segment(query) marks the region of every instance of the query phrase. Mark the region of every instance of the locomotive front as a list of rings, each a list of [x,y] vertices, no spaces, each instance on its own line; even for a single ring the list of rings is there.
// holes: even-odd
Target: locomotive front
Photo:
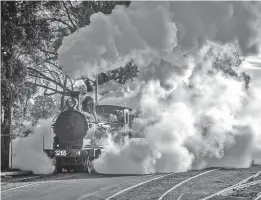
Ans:
[[[54,144],[53,148],[64,149],[65,149],[69,147],[74,149],[78,149],[82,148],[83,143],[83,139],[87,133],[88,129],[88,122],[84,114],[76,110],[68,110],[63,112],[57,117],[56,121],[53,125],[53,130],[56,135],[54,140]]]
[[[90,173],[93,169],[92,165],[92,161],[100,155],[101,151],[100,147],[95,147],[83,148],[83,139],[87,136],[93,133],[92,128],[95,123],[96,118],[95,115],[95,106],[93,98],[87,96],[82,103],[82,112],[79,108],[75,109],[77,102],[74,98],[67,99],[66,103],[68,110],[61,112],[56,119],[54,124],[52,125],[55,136],[54,138],[53,149],[45,149],[45,151],[50,157],[55,158],[56,166],[56,171],[61,173],[64,168],[68,171],[77,171],[79,170]]]

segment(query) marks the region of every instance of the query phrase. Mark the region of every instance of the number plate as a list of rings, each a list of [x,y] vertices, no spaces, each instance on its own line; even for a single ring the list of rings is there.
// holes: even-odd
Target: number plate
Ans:
[[[55,150],[55,156],[66,156],[66,150]]]

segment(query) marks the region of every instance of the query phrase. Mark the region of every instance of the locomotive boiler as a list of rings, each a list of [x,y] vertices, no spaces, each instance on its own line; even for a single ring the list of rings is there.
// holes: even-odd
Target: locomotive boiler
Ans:
[[[129,114],[130,108],[110,105],[96,105],[93,98],[88,96],[81,103],[82,106],[80,110],[80,103],[79,92],[77,98],[71,97],[66,100],[67,110],[60,113],[54,118],[52,127],[55,135],[52,149],[44,149],[48,156],[54,159],[56,168],[56,172],[60,173],[64,169],[67,171],[83,171],[89,173],[93,171],[92,161],[100,156],[104,147],[100,144],[96,142],[97,136],[101,137],[108,133],[116,132],[120,130],[130,128],[130,121]],[[116,116],[116,120],[111,120],[112,115]],[[109,118],[103,117],[105,116],[110,116]],[[78,107],[77,105],[78,100]]]

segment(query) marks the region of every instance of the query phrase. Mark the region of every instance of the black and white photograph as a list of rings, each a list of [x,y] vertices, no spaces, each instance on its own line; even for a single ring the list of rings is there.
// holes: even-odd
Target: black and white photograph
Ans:
[[[6,0],[1,3],[1,199],[6,200],[261,200],[261,1],[104,1],[92,0],[50,1]]]

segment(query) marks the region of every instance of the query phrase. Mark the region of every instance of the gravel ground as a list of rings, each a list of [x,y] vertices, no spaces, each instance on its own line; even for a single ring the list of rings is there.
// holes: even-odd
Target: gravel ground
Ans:
[[[257,180],[261,180],[261,173],[256,177],[254,178],[255,182]],[[260,168],[260,170],[261,170],[261,169]]]
[[[260,170],[257,168],[251,168],[247,169],[224,169],[216,171],[212,173],[206,174],[206,176],[202,176],[195,179],[193,179],[189,182],[184,184],[176,190],[172,192],[163,199],[170,199],[168,200],[176,199],[182,194],[183,194],[182,199],[191,200],[197,200],[204,197],[208,196],[221,190],[235,184],[244,179],[258,172]]]
[[[242,197],[246,198],[246,197],[250,199],[253,199],[258,196],[256,195],[259,194],[261,191],[261,184],[256,184],[258,185],[254,185],[240,189],[235,189],[232,194],[228,195],[231,197]]]
[[[254,185],[250,185],[250,186],[239,189],[235,189],[232,191],[226,196],[221,196],[214,198],[218,200],[231,199],[245,199],[250,200],[254,199],[259,195],[261,194],[261,184],[258,184]],[[261,180],[261,173],[259,173],[259,175],[254,178],[249,180],[247,183],[249,183],[255,181]],[[261,171],[261,166],[260,169]]]

